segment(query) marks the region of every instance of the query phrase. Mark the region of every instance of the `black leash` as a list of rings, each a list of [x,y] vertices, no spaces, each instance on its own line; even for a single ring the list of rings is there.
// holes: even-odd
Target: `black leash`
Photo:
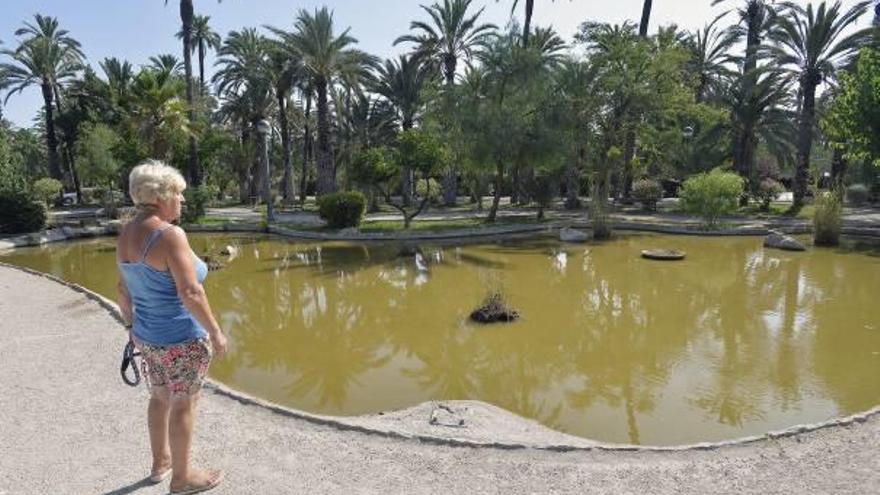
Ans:
[[[137,351],[133,341],[129,340],[124,349],[120,372],[123,380],[126,384],[134,387],[138,386],[141,380],[141,373],[135,358],[141,356],[141,352]],[[128,368],[132,369],[133,378],[130,378],[128,374]]]

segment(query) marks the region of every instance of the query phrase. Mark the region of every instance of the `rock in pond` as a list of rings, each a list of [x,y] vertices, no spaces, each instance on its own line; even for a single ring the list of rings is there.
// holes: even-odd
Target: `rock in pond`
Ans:
[[[800,242],[794,238],[776,231],[771,231],[765,238],[764,243],[764,247],[793,251],[805,251],[806,247]]]
[[[668,261],[677,260],[681,260],[685,258],[686,253],[682,251],[667,249],[649,249],[641,251],[641,256],[647,259]]]
[[[559,230],[560,240],[564,242],[580,243],[585,242],[589,240],[589,235],[585,232],[577,230],[567,227],[566,227]]]
[[[238,255],[239,251],[237,247],[232,245],[228,245],[226,246],[220,250],[220,254],[224,256],[230,256],[234,257]]]

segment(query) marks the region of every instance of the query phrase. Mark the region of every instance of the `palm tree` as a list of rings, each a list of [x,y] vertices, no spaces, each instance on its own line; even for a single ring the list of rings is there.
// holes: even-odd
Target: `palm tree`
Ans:
[[[166,53],[153,56],[149,58],[148,68],[171,75],[179,75],[183,67],[179,59],[175,55]]]
[[[180,0],[179,9],[182,26],[181,30],[183,45],[184,67],[186,79],[186,101],[189,106],[188,115],[191,127],[196,127],[195,102],[193,84],[192,62],[191,57],[193,46],[193,37],[195,14],[192,0]],[[196,136],[192,132],[189,137],[189,165],[190,179],[193,186],[201,186],[202,174],[199,166]],[[169,0],[164,0],[166,6]]]
[[[652,0],[644,0],[643,4],[643,8],[641,18],[639,26],[639,35],[643,38],[647,38],[648,29],[652,8]]]
[[[529,45],[529,40],[531,33],[531,22],[533,17],[534,7],[534,0],[526,0],[524,6],[525,10],[522,39],[522,46],[525,47]],[[519,0],[514,0],[511,6],[511,16],[515,12],[516,8],[519,4]],[[500,0],[496,0],[497,4]]]
[[[726,65],[731,59],[728,52],[736,39],[729,31],[719,30],[716,25],[727,13],[718,16],[701,30],[689,35],[684,43],[690,52],[691,58],[688,64],[688,70],[696,79],[697,86],[695,92],[695,99],[698,104],[706,99],[707,91],[717,92],[712,90],[717,87],[723,77],[730,75],[730,71]]]
[[[170,144],[175,135],[192,133],[186,114],[186,103],[180,98],[184,91],[183,82],[178,78],[172,76],[166,72],[145,68],[133,78],[130,89],[132,102],[128,122],[130,127],[148,144],[151,155],[159,159],[167,159],[170,148]]]
[[[741,76],[744,80],[741,89],[746,93],[756,85],[757,77],[755,73],[758,60],[761,55],[760,49],[764,39],[775,24],[777,17],[777,12],[773,0],[745,0],[744,5],[737,10],[739,22],[728,29],[729,35],[736,43],[745,38],[746,44],[744,57],[730,58],[741,64],[742,69]],[[755,135],[738,134],[734,136],[732,147],[733,155],[733,168],[748,180],[754,174],[756,150],[746,147],[756,145],[757,141]],[[712,6],[728,1],[741,1],[739,0],[713,0]],[[750,132],[749,127],[735,126],[741,132]],[[745,203],[748,197],[744,194],[742,199]]]
[[[191,41],[190,48],[192,52],[198,49],[199,79],[200,85],[200,94],[203,94],[205,86],[205,72],[204,61],[208,48],[218,50],[221,45],[221,38],[219,34],[212,30],[209,24],[210,16],[196,15],[193,18],[193,22],[191,34]],[[177,33],[177,38],[184,39],[184,31],[182,30]]]
[[[365,72],[367,67],[373,64],[373,57],[363,52],[348,47],[358,41],[349,35],[349,29],[344,30],[339,36],[334,34],[333,13],[323,6],[312,14],[304,10],[299,11],[295,24],[295,31],[291,33],[276,32],[285,44],[291,47],[300,55],[304,72],[310,80],[316,97],[317,109],[317,195],[332,193],[337,189],[336,178],[336,168],[330,142],[329,87],[339,80],[352,77],[356,74]]]
[[[214,74],[212,80],[216,86],[216,92],[224,102],[221,113],[224,117],[233,117],[251,134],[256,123],[268,117],[274,99],[272,84],[268,76],[268,40],[259,34],[255,28],[246,28],[241,31],[231,31],[218,51],[219,58],[214,64],[221,68]],[[263,167],[251,167],[256,173],[248,176],[253,176],[253,180],[249,181],[250,197],[256,197],[264,180],[269,180],[264,175]],[[254,159],[252,164],[259,160]]]
[[[397,60],[390,59],[377,68],[377,76],[371,90],[385,98],[393,107],[396,113],[398,124],[401,130],[406,131],[412,129],[415,121],[423,108],[422,91],[432,78],[432,72],[414,56],[401,55]],[[412,197],[412,172],[407,166],[401,172],[401,185],[404,205],[409,207]]]
[[[0,89],[9,89],[4,103],[14,94],[18,93],[31,86],[39,85],[44,99],[44,112],[50,176],[61,181],[63,176],[59,158],[53,101],[57,100],[59,86],[65,81],[75,76],[82,68],[83,54],[77,41],[69,36],[68,30],[60,29],[57,18],[35,14],[35,23],[27,23],[15,32],[16,36],[25,36],[16,50],[2,50],[0,53],[9,57],[11,62],[0,64],[0,70],[5,74]]]
[[[292,163],[292,147],[288,115],[289,109],[289,97],[296,84],[305,77],[302,61],[297,50],[292,50],[282,41],[274,40],[268,46],[268,52],[267,65],[264,69],[273,89],[278,107],[279,121],[282,145],[284,175],[283,180],[283,197],[286,204],[293,204],[295,197],[294,182],[294,175]],[[274,28],[269,29],[278,32]]]
[[[472,0],[443,0],[443,4],[434,3],[430,7],[420,6],[430,16],[432,24],[420,21],[412,21],[410,27],[412,33],[398,37],[393,44],[408,42],[416,44],[416,54],[426,59],[441,72],[447,85],[451,88],[454,83],[459,59],[464,58],[469,61],[478,49],[483,48],[488,38],[494,33],[496,26],[492,24],[476,24],[484,8],[479,9],[472,17],[468,13]],[[457,193],[457,169],[451,166],[444,180],[444,204],[455,205]]]
[[[803,204],[807,184],[815,123],[815,95],[817,86],[835,74],[840,66],[862,46],[870,40],[872,28],[863,29],[844,37],[842,33],[867,11],[871,1],[859,2],[844,12],[839,1],[835,1],[829,8],[823,0],[815,11],[812,4],[808,4],[806,9],[792,3],[783,4],[787,15],[779,17],[778,28],[770,34],[775,44],[771,49],[779,66],[790,68],[790,72],[796,75],[799,81],[800,113],[798,122],[797,159],[793,192],[794,196],[793,209],[799,209]]]

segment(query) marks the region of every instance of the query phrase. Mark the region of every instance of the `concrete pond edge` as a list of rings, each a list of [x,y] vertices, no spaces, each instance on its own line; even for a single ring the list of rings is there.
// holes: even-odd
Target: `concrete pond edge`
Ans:
[[[762,435],[754,435],[716,442],[706,442],[669,446],[614,444],[596,442],[590,446],[561,444],[538,444],[494,442],[486,442],[420,434],[411,434],[391,429],[383,429],[365,426],[344,417],[318,415],[287,407],[249,395],[208,378],[205,387],[216,394],[236,401],[242,404],[257,407],[276,414],[343,431],[352,431],[387,438],[413,441],[444,446],[507,450],[528,449],[561,452],[584,451],[632,452],[651,453],[699,451],[710,451],[805,435],[815,431],[850,427],[880,417],[880,404],[864,412],[816,423],[795,425],[785,429],[768,432]],[[119,307],[112,301],[89,289],[50,274],[0,261],[0,267],[10,268],[55,282],[84,295],[107,311],[109,315],[122,325],[123,321]]]

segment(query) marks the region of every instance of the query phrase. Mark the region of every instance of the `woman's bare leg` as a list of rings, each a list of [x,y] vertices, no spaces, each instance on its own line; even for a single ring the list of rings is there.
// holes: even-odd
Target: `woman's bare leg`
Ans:
[[[172,463],[171,491],[179,490],[189,487],[204,486],[210,484],[220,476],[219,471],[209,470],[199,470],[191,468],[189,464],[189,459],[195,416],[195,407],[197,400],[197,395],[172,397],[169,418],[169,435]]]
[[[168,430],[170,407],[169,395],[166,386],[154,386],[151,390],[151,395],[148,407],[148,425],[152,455],[152,463],[151,474],[156,475],[162,473],[171,468],[172,456],[169,441]]]

